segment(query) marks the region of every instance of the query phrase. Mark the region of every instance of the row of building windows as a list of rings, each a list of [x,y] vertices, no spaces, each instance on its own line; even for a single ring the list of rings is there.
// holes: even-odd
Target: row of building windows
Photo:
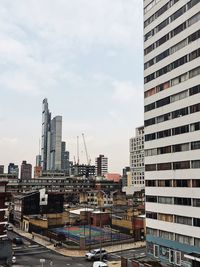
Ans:
[[[144,110],[146,112],[150,111],[154,109],[159,108],[161,107],[169,104],[183,99],[190,96],[200,93],[200,84],[199,84],[195,86],[185,90],[179,93],[175,94],[172,95],[161,99],[155,102],[153,102],[147,105],[145,105]],[[200,67],[198,67],[199,72],[200,71]]]
[[[156,237],[161,237],[161,238],[170,240],[179,242],[180,243],[195,246],[199,247],[200,243],[200,239],[178,234],[166,231],[159,230],[147,227],[146,230],[147,235],[152,235]]]
[[[176,110],[172,112],[166,113],[162,115],[155,117],[149,119],[144,121],[144,123],[145,127],[156,124],[173,119],[194,113],[199,112],[200,110],[200,103],[199,103],[186,107]],[[178,100],[180,100],[179,97],[183,96],[182,97],[184,98],[188,96],[187,94],[188,93],[184,91],[183,95],[182,93],[178,94],[178,97],[174,99],[172,98],[171,100],[174,100],[178,98]],[[171,98],[166,98],[169,99],[170,102],[170,99]],[[200,88],[200,85],[199,86]]]
[[[189,160],[187,161],[170,162],[164,163],[150,164],[146,164],[145,166],[145,170],[146,172],[151,171],[156,171],[171,170],[188,169],[193,169],[200,168],[200,160],[195,160],[189,161]]]
[[[180,0],[171,0],[169,1],[157,11],[151,16],[146,20],[145,20],[144,24],[144,28],[145,28],[149,25],[160,16],[163,14],[170,8]],[[198,0],[197,0],[195,1],[200,1]]]
[[[170,214],[165,214],[153,212],[148,212],[147,210],[146,214],[146,218],[147,218],[169,222],[180,224],[189,225],[191,226],[200,227],[200,219],[198,218],[193,218],[189,217],[181,216]]]
[[[200,122],[196,122],[189,125],[185,125],[177,127],[170,129],[168,129],[154,133],[149,134],[145,135],[145,141],[151,141],[157,139],[173,136],[182,134],[196,131],[200,130]]]
[[[178,152],[182,152],[187,151],[200,149],[200,142],[199,140],[188,143],[183,143],[174,145],[170,146],[172,145],[157,148],[149,149],[145,150],[145,157],[158,155],[172,153]]]
[[[144,78],[144,83],[147,83],[169,72],[191,61],[199,57],[200,57],[200,48],[198,48],[190,53],[176,60],[162,68],[158,70],[157,71],[150,74]]]
[[[146,69],[162,60],[167,57],[171,55],[179,50],[183,48],[189,44],[200,38],[200,30],[199,30],[195,32],[188,37],[184,39],[170,48],[161,53],[144,64],[144,69]]]
[[[155,42],[153,43],[145,49],[144,50],[144,55],[146,55],[148,54],[155,49],[160,46],[164,43],[186,29],[187,28],[189,27],[200,20],[200,12],[197,13],[186,21],[181,24],[171,31],[165,35]]]
[[[186,81],[187,80],[192,78],[200,74],[200,67],[197,67],[193,69],[172,79],[148,90],[144,93],[144,97],[146,98],[162,91],[169,88]]]
[[[147,180],[145,181],[145,185],[148,187],[188,187],[193,188],[200,187],[200,180],[198,179],[178,179],[174,180],[172,179],[168,179],[166,180]]]
[[[146,41],[156,34],[158,32],[167,26],[167,25],[175,20],[182,15],[187,11],[187,8],[188,4],[187,4],[183,6],[178,10],[166,19],[161,22],[161,23],[144,35],[144,41]]]
[[[144,28],[145,28],[158,18],[160,16],[163,14],[170,8],[175,4],[180,1],[178,0],[171,0],[169,1],[157,11],[144,22]],[[187,5],[187,9],[189,9],[196,5],[198,2],[199,4],[199,0],[191,0]]]
[[[168,197],[160,196],[146,195],[146,202],[157,203],[162,204],[173,205],[190,206],[196,207],[200,207],[200,199],[195,198],[191,198],[175,197]]]
[[[145,7],[144,8],[144,14],[145,14],[149,11],[159,2],[161,1],[159,0],[153,0]]]

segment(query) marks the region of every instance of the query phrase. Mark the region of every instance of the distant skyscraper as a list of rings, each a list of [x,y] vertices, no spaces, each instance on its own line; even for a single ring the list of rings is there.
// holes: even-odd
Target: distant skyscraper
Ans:
[[[105,155],[98,155],[100,156],[96,158],[95,161],[95,174],[98,176],[104,176],[104,174],[108,173],[108,158],[106,157],[103,156]]]
[[[66,143],[64,142],[62,142],[61,155],[61,170],[67,174],[68,176],[70,173],[70,168],[69,155],[69,151],[66,151]]]
[[[43,170],[47,170],[47,159],[49,159],[48,154],[51,151],[48,151],[48,139],[50,139],[50,135],[51,117],[51,113],[49,112],[47,99],[45,98],[43,101],[42,118],[42,135],[41,152],[41,160],[42,168]]]
[[[136,127],[135,133],[135,137],[134,137],[130,139],[130,166],[132,182],[131,185],[135,190],[139,190],[144,189],[144,126],[142,126],[137,128]]]
[[[18,165],[13,164],[15,163],[10,163],[8,166],[8,174],[12,174],[16,176],[17,178],[19,175],[19,169]]]
[[[61,171],[61,153],[62,131],[62,116],[58,116],[54,117],[51,121],[51,114],[48,107],[48,102],[46,98],[43,100],[42,119],[42,133],[41,154],[41,162],[42,170],[45,171],[55,171],[53,170]]]
[[[0,174],[4,174],[4,165],[0,165]]]
[[[62,116],[57,116],[53,118],[51,122],[51,131],[50,148],[50,170],[61,170],[61,152],[62,134]]]
[[[37,155],[36,158],[36,166],[41,166],[41,155]]]
[[[21,168],[21,173],[20,178],[23,179],[31,179],[32,177],[32,165],[27,163],[26,161],[22,161]]]

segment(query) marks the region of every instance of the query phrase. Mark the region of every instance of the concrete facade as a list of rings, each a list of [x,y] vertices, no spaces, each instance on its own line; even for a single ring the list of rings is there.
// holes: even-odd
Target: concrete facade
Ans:
[[[146,211],[147,241],[147,250],[149,254],[165,263],[175,266],[196,266],[194,261],[187,258],[187,254],[194,252],[200,253],[200,177],[200,162],[199,158],[200,140],[199,136],[200,124],[199,120],[200,94],[200,86],[199,82],[200,72],[200,1],[158,0],[144,0],[144,94],[145,154]]]

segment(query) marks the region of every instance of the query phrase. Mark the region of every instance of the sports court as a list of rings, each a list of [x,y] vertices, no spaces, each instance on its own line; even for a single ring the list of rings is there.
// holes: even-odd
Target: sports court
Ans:
[[[91,226],[85,225],[87,226],[74,226],[58,228],[51,229],[51,231],[57,234],[60,234],[65,235],[66,239],[68,239],[75,242],[75,243],[79,243],[80,242],[80,238],[85,236],[86,242],[86,244],[97,244],[101,242],[103,242],[102,243],[111,241],[113,242],[121,240],[123,240],[131,238],[131,236],[113,231],[110,229]]]

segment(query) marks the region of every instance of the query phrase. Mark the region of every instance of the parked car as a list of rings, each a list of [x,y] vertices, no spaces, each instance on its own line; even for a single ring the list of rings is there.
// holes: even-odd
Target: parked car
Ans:
[[[12,238],[14,239],[12,240],[14,244],[18,245],[22,245],[23,243],[23,242],[22,238],[18,237],[14,237],[16,238]]]
[[[13,231],[13,226],[8,224],[6,227],[7,230],[9,231]]]
[[[16,256],[13,256],[12,258],[12,262],[13,264],[16,263]]]
[[[87,253],[86,254],[85,256],[87,260],[99,260],[100,258],[105,259],[107,259],[108,254],[106,250],[104,249],[94,249]]]

